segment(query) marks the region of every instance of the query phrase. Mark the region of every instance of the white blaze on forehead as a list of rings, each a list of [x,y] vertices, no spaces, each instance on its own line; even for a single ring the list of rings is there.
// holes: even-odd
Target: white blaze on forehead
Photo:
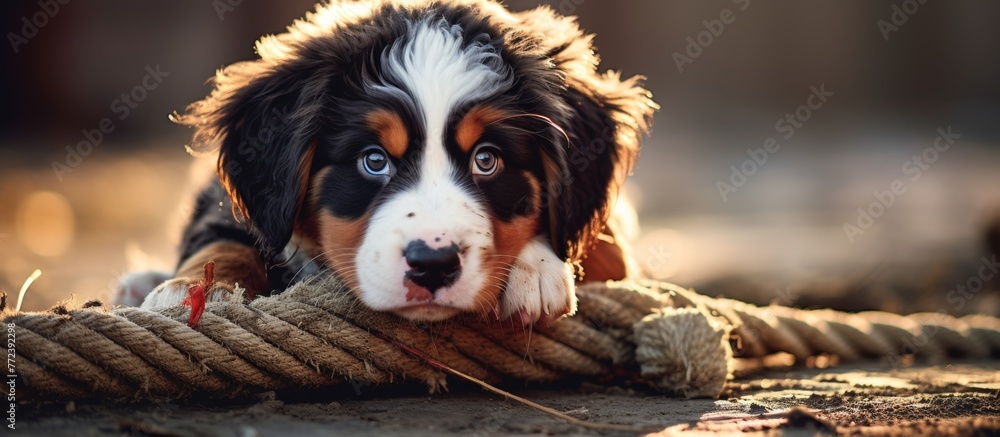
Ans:
[[[457,244],[461,249],[461,274],[454,284],[434,292],[434,303],[466,311],[477,310],[477,296],[489,279],[484,257],[493,246],[488,215],[480,201],[452,178],[455,169],[448,157],[444,135],[450,114],[461,105],[505,91],[512,85],[512,74],[485,34],[464,43],[460,27],[450,25],[444,20],[431,18],[411,24],[407,34],[382,53],[384,76],[368,84],[370,91],[399,98],[411,104],[420,116],[426,135],[422,152],[419,182],[405,190],[393,194],[373,212],[356,258],[357,272],[362,301],[375,310],[389,310],[404,307],[408,302],[404,279],[408,266],[403,256],[404,250],[411,241],[423,240],[429,244]]]
[[[496,48],[489,44],[489,36],[484,34],[478,36],[463,47],[464,41],[460,26],[450,25],[443,19],[428,18],[410,26],[407,36],[386,49],[382,56],[383,67],[386,74],[403,87],[422,116],[426,134],[425,152],[423,158],[423,177],[448,176],[450,167],[444,147],[444,132],[450,114],[459,105],[504,91],[512,85],[513,79],[510,68],[506,66]],[[375,88],[392,93],[384,84]]]

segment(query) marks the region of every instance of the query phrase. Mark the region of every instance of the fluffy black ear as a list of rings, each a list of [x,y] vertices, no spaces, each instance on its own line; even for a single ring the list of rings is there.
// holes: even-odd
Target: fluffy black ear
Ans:
[[[337,74],[331,61],[321,62],[322,56],[312,56],[307,51],[270,57],[262,49],[266,39],[257,45],[263,59],[234,64],[218,71],[213,81],[214,90],[207,98],[189,106],[184,115],[175,115],[176,122],[197,128],[191,149],[210,152],[219,149],[218,168],[220,178],[234,204],[234,214],[249,221],[259,240],[259,249],[270,258],[281,252],[291,237],[295,218],[303,201],[312,160],[313,145],[329,80]]]
[[[565,79],[560,88],[562,109],[553,119],[563,130],[555,140],[561,147],[544,150],[543,161],[547,185],[546,189],[549,229],[555,251],[569,261],[578,262],[596,241],[613,208],[613,202],[638,153],[641,137],[646,134],[653,112],[658,108],[638,76],[623,80],[617,72],[597,73],[599,59],[592,44],[593,36],[584,34],[572,18],[559,16],[546,6],[517,15],[523,26],[542,37],[539,41],[549,58]]]
[[[609,217],[625,178],[630,173],[639,149],[640,138],[645,132],[647,120],[653,108],[647,92],[638,85],[638,78],[620,81],[617,75],[609,73],[588,84],[580,83],[568,84],[562,96],[568,106],[568,113],[561,125],[565,131],[565,154],[560,165],[546,161],[546,174],[549,184],[548,191],[551,199],[549,207],[550,230],[556,251],[572,261],[579,261],[596,241]]]

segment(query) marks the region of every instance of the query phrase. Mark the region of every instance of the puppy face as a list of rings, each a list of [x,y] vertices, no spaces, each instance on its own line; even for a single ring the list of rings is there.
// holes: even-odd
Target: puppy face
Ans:
[[[358,291],[363,302],[374,309],[390,311],[417,320],[441,320],[462,311],[492,311],[505,279],[505,270],[539,228],[542,171],[539,145],[531,130],[542,132],[540,122],[522,119],[526,112],[508,92],[512,89],[513,73],[486,37],[466,41],[459,27],[439,18],[429,17],[408,25],[406,32],[380,51],[371,71],[359,78],[364,85],[357,93],[336,100],[346,109],[333,114],[318,138],[315,153],[324,155],[311,187],[320,217],[319,235],[326,262]]]
[[[361,299],[373,309],[393,311],[407,317],[424,320],[440,320],[461,311],[491,311],[496,304],[506,272],[519,252],[539,230],[541,185],[537,151],[528,138],[507,132],[498,123],[477,137],[464,145],[456,137],[416,140],[397,156],[378,143],[361,143],[346,150],[338,146],[335,153],[343,155],[313,179],[320,212],[320,241],[329,265],[359,291]],[[477,116],[474,112],[455,122],[458,126],[479,123],[463,119]]]
[[[285,34],[261,40],[257,48],[263,59],[229,66],[216,76],[216,91],[207,99],[192,105],[179,121],[198,127],[194,147],[220,147],[220,175],[241,215],[252,224],[265,254],[279,253],[295,231],[316,242],[321,260],[350,284],[367,306],[417,320],[441,320],[463,311],[495,312],[508,274],[522,248],[539,237],[550,242],[560,261],[575,261],[601,227],[616,186],[627,170],[652,103],[636,83],[598,75],[589,40],[571,21],[545,10],[516,17],[494,2],[471,0],[444,2],[402,1],[332,2]]]

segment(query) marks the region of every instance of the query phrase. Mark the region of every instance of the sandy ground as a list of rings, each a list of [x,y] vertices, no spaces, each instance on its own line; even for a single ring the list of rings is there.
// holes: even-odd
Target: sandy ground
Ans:
[[[1000,430],[1000,363],[995,361],[931,366],[916,366],[892,371],[879,364],[858,365],[824,369],[769,370],[738,378],[729,384],[720,400],[702,399],[687,400],[660,395],[637,388],[605,387],[584,382],[566,383],[559,386],[508,388],[521,396],[590,422],[636,426],[634,430],[601,430],[568,423],[502,397],[467,386],[454,386],[449,393],[429,395],[417,387],[379,387],[356,385],[305,393],[264,393],[254,398],[220,403],[206,403],[103,406],[90,404],[60,405],[18,411],[17,434],[45,436],[109,436],[116,435],[195,436],[332,436],[362,434],[393,435],[538,435],[577,434],[588,435],[697,434],[703,432],[752,432],[768,434],[808,435],[824,433],[872,435],[958,434],[996,435]]]

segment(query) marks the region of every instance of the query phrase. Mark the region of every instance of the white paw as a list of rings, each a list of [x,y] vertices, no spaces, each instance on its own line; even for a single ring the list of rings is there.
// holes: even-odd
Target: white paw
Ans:
[[[154,309],[181,306],[185,298],[187,298],[190,287],[200,282],[200,279],[190,278],[175,278],[164,282],[147,295],[140,308],[149,310]],[[224,287],[220,287],[218,283],[207,293],[206,302],[228,302],[234,300],[234,295],[232,291]]]
[[[133,307],[139,306],[148,295],[159,285],[172,277],[168,273],[156,271],[146,271],[131,273],[126,275],[120,279],[112,294],[112,305],[121,305]]]
[[[508,285],[501,298],[501,320],[507,320],[524,325],[550,321],[575,312],[577,303],[571,267],[556,255],[548,243],[540,238],[536,238],[525,246],[516,260],[507,280]]]

